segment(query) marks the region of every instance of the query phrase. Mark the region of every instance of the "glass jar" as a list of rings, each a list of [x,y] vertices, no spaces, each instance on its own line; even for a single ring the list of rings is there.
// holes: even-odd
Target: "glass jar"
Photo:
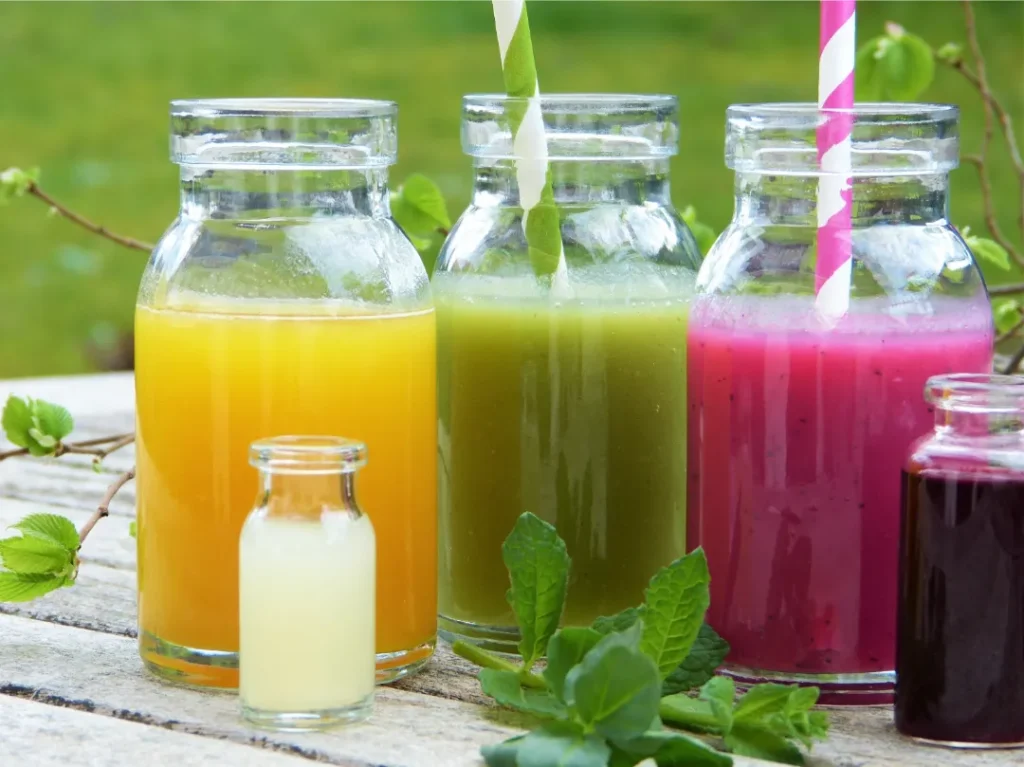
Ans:
[[[528,100],[498,96],[466,96],[464,103],[462,143],[474,162],[474,197],[442,248],[432,280],[438,315],[440,499],[440,621],[443,634],[514,652],[519,633],[505,596],[509,579],[502,560],[502,544],[521,512],[530,511],[555,525],[573,560],[564,621],[581,624],[638,603],[652,574],[685,552],[686,324],[700,255],[694,239],[670,203],[669,158],[677,152],[677,102],[672,96],[548,95],[542,98],[553,195],[559,211],[566,270],[560,282],[534,274],[525,240],[509,121],[524,112]]]
[[[375,678],[375,538],[372,524],[356,502],[356,474],[366,463],[366,447],[358,442],[335,437],[283,436],[254,442],[248,459],[259,471],[259,486],[255,506],[243,525],[239,543],[240,661],[239,695],[244,717],[258,726],[289,731],[313,730],[365,719],[371,712]]]
[[[205,686],[237,686],[238,620],[238,537],[258,486],[246,460],[251,442],[272,434],[349,434],[365,442],[375,457],[362,482],[378,540],[377,625],[378,679],[389,680],[423,664],[432,651],[436,632],[436,418],[435,323],[428,278],[416,251],[389,215],[387,173],[396,156],[395,105],[389,102],[346,100],[218,100],[172,102],[172,157],[181,167],[181,213],[156,247],[142,279],[135,324],[138,437],[138,525],[140,650],[147,667],[165,678]]]
[[[926,398],[935,412],[934,431],[914,444],[904,472],[904,498],[900,568],[895,707],[896,727],[901,733],[922,740],[966,747],[1024,745],[1024,376],[952,375],[933,378],[927,383]]]
[[[824,118],[814,104],[761,104],[728,108],[726,163],[735,170],[735,216],[702,265],[689,330],[690,469],[688,542],[704,547],[711,571],[710,624],[731,644],[726,667],[742,681],[806,682],[822,686],[822,702],[851,704],[892,701],[901,469],[908,447],[932,419],[919,394],[930,376],[954,371],[991,372],[993,335],[991,310],[982,277],[964,241],[948,221],[949,175],[958,159],[957,109],[946,105],[862,104],[842,115],[852,120],[852,276],[848,311],[838,318],[817,310],[815,273],[819,168],[814,135]]]

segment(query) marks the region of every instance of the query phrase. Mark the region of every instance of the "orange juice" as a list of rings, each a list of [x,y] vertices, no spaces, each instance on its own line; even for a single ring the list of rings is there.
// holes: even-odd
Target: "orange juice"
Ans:
[[[285,434],[323,434],[350,437],[368,443],[369,464],[360,477],[361,502],[377,531],[377,628],[378,678],[392,678],[429,657],[436,632],[436,447],[435,318],[432,308],[408,313],[364,313],[354,304],[267,302],[204,298],[165,309],[138,307],[135,326],[138,427],[138,523],[140,644],[145,662],[157,673],[192,684],[224,686],[237,685],[239,532],[257,494],[257,474],[247,463],[248,446],[256,439]]]

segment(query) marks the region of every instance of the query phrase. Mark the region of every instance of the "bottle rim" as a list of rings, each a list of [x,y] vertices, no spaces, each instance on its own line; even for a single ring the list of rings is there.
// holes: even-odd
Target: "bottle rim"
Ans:
[[[1024,376],[1019,375],[964,373],[955,373],[934,376],[928,379],[925,388],[925,400],[939,409],[979,413],[1004,414],[1024,414]]]
[[[538,105],[544,124],[547,160],[598,161],[621,160],[655,160],[674,156],[678,151],[678,98],[667,94],[592,93],[554,93],[531,97],[481,93],[463,96],[462,143],[465,153],[475,158],[506,161],[518,159],[512,132],[513,122],[517,125],[527,110]]]
[[[363,99],[273,98],[225,98],[214,99],[174,100],[170,102],[171,160],[180,165],[194,165],[213,168],[308,169],[362,169],[388,167],[397,160],[397,104],[392,101]]]
[[[821,108],[814,102],[781,102],[777,103],[742,103],[729,106],[726,111],[726,165],[737,172],[811,176],[827,175],[821,169],[817,141],[818,129],[838,124],[850,134],[850,172],[842,175],[864,176],[918,175],[949,172],[959,165],[959,107],[950,104],[869,102],[859,103],[852,108]]]
[[[352,473],[366,465],[368,457],[366,445],[359,441],[337,436],[323,435],[283,435],[256,440],[250,445],[249,463],[260,471],[271,473],[304,474]]]

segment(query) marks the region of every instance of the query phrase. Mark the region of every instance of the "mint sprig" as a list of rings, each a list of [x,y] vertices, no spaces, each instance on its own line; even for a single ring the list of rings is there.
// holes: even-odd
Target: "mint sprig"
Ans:
[[[737,700],[733,680],[713,674],[728,652],[728,644],[703,621],[709,602],[709,577],[705,554],[699,548],[659,571],[651,580],[643,604],[594,621],[593,626],[557,628],[564,608],[570,563],[565,546],[552,526],[527,512],[520,517],[501,550],[512,584],[507,596],[519,624],[521,665],[460,640],[452,649],[482,667],[479,674],[482,690],[500,704],[540,719],[537,730],[481,749],[489,767],[632,767],[650,757],[661,767],[726,767],[733,764],[729,752],[790,764],[803,764],[803,753],[797,743],[807,747],[827,735],[827,715],[813,710],[819,690],[770,684],[755,686]],[[667,728],[665,724],[717,739],[716,744]],[[533,672],[534,664],[546,653],[547,663],[541,676]],[[698,698],[683,694],[700,687]]]

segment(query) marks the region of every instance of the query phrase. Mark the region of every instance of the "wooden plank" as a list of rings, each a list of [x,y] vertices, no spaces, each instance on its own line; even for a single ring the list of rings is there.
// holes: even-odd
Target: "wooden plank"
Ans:
[[[0,462],[0,497],[86,511],[94,510],[117,473],[108,469],[100,473],[94,472],[90,467],[72,462],[70,457],[37,459],[17,457]],[[110,508],[112,515],[134,516],[135,492],[134,482],[123,488],[116,496]]]
[[[6,615],[0,617],[0,694],[26,696],[55,704],[239,743],[273,748],[325,762],[362,767],[479,767],[479,746],[501,740],[517,732],[511,725],[521,720],[514,715],[466,703],[390,688],[379,689],[373,717],[366,723],[326,733],[304,734],[267,733],[247,726],[238,716],[236,697],[227,693],[203,692],[166,685],[149,677],[141,668],[132,639]]]
[[[40,767],[66,767],[70,765],[103,765],[107,767],[137,767],[141,765],[174,765],[178,767],[201,767],[205,765],[245,765],[249,767],[301,767],[310,763],[305,759],[277,752],[179,732],[159,727],[97,715],[74,709],[49,705],[32,700],[0,695],[0,727],[4,731],[0,743],[0,764]]]
[[[135,398],[133,373],[126,372],[100,374],[0,380],[0,399],[5,401],[10,394],[29,396],[54,402],[68,408],[76,419],[87,417],[109,417],[113,415],[133,412]]]

